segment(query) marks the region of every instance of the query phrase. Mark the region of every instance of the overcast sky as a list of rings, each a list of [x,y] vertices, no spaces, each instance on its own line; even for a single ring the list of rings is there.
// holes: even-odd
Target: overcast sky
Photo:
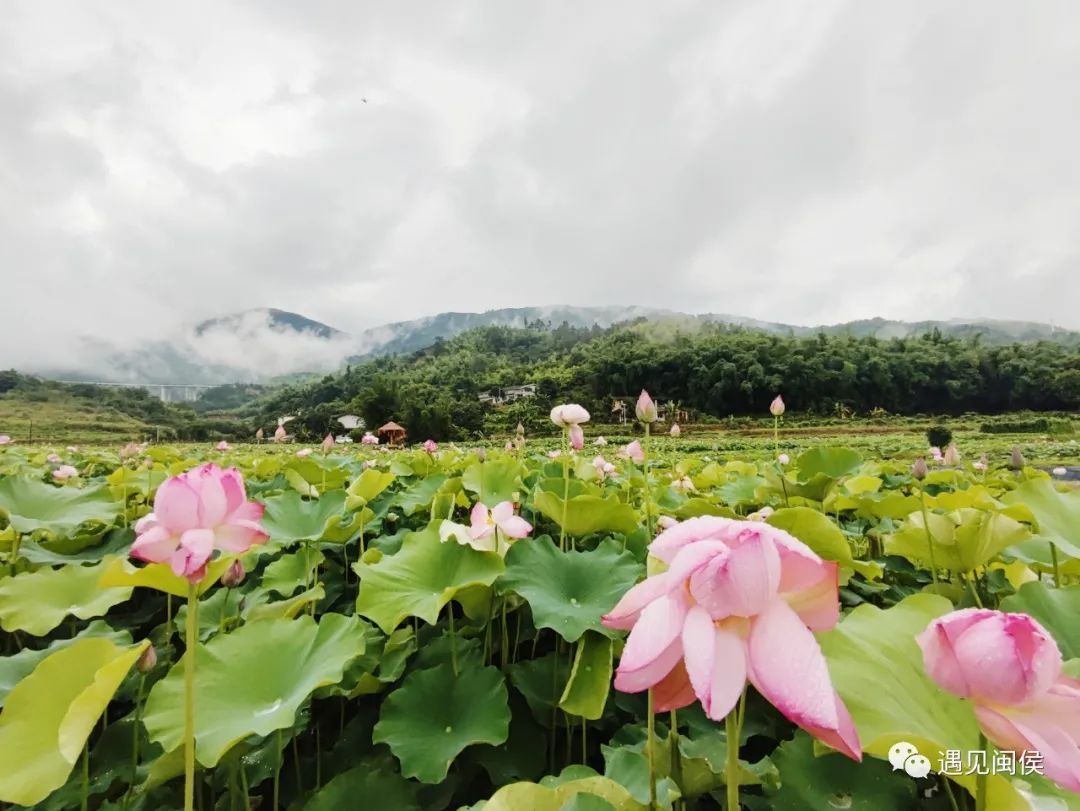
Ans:
[[[909,319],[973,316],[1042,320],[1080,329],[1080,6],[1075,1],[795,0],[600,2],[143,2],[3,2],[0,48],[0,363],[15,344],[47,350],[64,336],[90,334],[133,343],[185,322],[258,305],[288,308],[347,330],[444,311],[547,304],[641,304],[815,325],[877,315]]]

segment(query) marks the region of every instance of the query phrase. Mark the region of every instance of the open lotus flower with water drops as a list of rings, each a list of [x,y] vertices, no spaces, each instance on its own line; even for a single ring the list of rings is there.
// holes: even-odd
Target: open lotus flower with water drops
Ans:
[[[1052,637],[1035,619],[1025,614],[974,608],[955,611],[934,620],[918,638],[928,675],[945,691],[971,701],[981,730],[1000,749],[1008,752],[1038,751],[1042,757],[1042,773],[1067,789],[1080,792],[1080,682],[1062,674],[1062,654]]]
[[[157,490],[153,512],[140,519],[134,528],[138,536],[132,546],[131,556],[144,561],[169,564],[174,573],[194,583],[202,579],[215,549],[231,554],[243,553],[253,545],[264,543],[268,536],[261,524],[263,505],[247,500],[242,475],[234,468],[224,470],[215,464],[207,463],[165,481]]]
[[[690,519],[662,532],[650,546],[650,554],[669,565],[667,571],[650,577],[630,589],[603,620],[605,627],[631,630],[615,678],[616,689],[633,693],[653,688],[657,711],[682,708],[699,699],[708,718],[720,720],[733,710],[748,682],[794,724],[853,759],[861,760],[861,745],[850,714],[833,687],[826,662],[812,631],[829,630],[839,619],[837,563],[823,560],[793,536],[767,524],[708,516]]]

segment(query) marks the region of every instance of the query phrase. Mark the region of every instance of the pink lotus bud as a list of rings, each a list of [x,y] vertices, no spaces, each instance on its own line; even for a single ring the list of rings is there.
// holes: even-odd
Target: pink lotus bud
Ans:
[[[681,433],[681,429],[677,423],[671,425],[671,427],[669,432],[670,436],[674,437],[678,437]]]
[[[911,469],[911,474],[914,479],[921,481],[926,478],[928,471],[927,463],[923,457],[916,458],[916,460]]]
[[[329,432],[321,443],[321,449],[324,454],[328,454],[335,446],[335,441],[334,436]]]
[[[747,516],[748,520],[763,522],[767,520],[775,511],[773,507],[767,505]]]
[[[227,451],[231,449],[231,445],[227,441],[223,440],[216,444],[215,449],[218,451],[223,452]]]
[[[221,576],[219,581],[221,585],[227,588],[234,588],[242,583],[245,577],[245,569],[238,559],[232,562],[229,567]]]
[[[151,644],[142,652],[136,662],[136,668],[141,674],[146,674],[153,670],[157,663],[158,659],[155,647]]]
[[[133,441],[120,449],[119,456],[121,460],[126,460],[139,455],[139,448]]]
[[[287,433],[284,425],[278,425],[274,433],[274,442],[281,442],[285,440],[287,436]]]
[[[656,422],[658,418],[658,411],[655,403],[648,393],[643,389],[640,394],[635,407],[635,414],[638,420],[645,424],[650,424]]]
[[[255,435],[257,441],[261,441],[264,437],[264,433],[263,428],[259,427],[256,432]]]
[[[607,440],[602,436],[598,436],[594,441],[594,445],[599,446],[606,446]]]
[[[789,455],[785,453],[780,453],[777,459],[778,463],[782,466],[786,466],[790,463],[790,459]]]
[[[943,463],[947,466],[955,466],[959,464],[961,459],[961,456],[955,444],[950,444],[946,449],[943,456]]]
[[[785,404],[781,396],[777,395],[771,403],[769,407],[770,413],[775,417],[782,416],[785,412]]]
[[[438,446],[436,442],[431,439],[427,439],[422,446],[424,451],[428,452],[430,454],[434,454],[438,450]]]
[[[576,404],[556,405],[550,412],[550,417],[553,423],[560,427],[567,427],[573,425],[579,425],[588,422],[590,418],[589,412],[581,406]]]
[[[524,440],[525,434],[525,429],[522,423],[518,422],[516,429],[516,436]]]
[[[575,450],[581,450],[584,445],[584,432],[580,425],[576,424],[572,424],[569,428],[569,439],[571,447]]]
[[[47,457],[47,462],[55,464],[59,463],[63,460],[58,454],[54,453],[50,453]]]
[[[1022,470],[1026,465],[1026,460],[1018,445],[1014,446],[1011,453],[1010,462],[1010,467],[1014,470]]]

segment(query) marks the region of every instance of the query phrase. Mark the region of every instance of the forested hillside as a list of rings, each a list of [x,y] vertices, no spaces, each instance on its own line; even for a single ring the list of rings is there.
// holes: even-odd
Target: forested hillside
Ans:
[[[658,337],[647,323],[600,330],[563,326],[554,330],[498,327],[477,329],[409,355],[374,359],[312,383],[287,387],[261,403],[259,416],[265,421],[282,414],[299,414],[298,428],[315,434],[330,428],[334,417],[346,412],[360,414],[370,426],[392,418],[408,426],[413,436],[455,438],[508,429],[519,422],[543,424],[546,405],[557,400],[580,402],[600,417],[610,414],[612,398],[633,395],[645,386],[662,400],[674,400],[700,418],[760,413],[777,392],[782,393],[790,409],[824,414],[841,407],[860,414],[879,408],[897,414],[997,413],[1010,410],[1063,410],[1080,405],[1080,350],[1049,342],[987,346],[974,339],[963,340],[932,332],[921,337],[886,340],[845,336],[786,337],[718,326],[687,335]],[[481,404],[479,394],[525,383],[537,384],[537,398],[497,407]]]

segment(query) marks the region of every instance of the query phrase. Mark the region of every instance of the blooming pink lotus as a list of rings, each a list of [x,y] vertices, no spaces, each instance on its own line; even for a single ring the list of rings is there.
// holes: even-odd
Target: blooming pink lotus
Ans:
[[[379,441],[377,437],[370,432],[366,432],[361,439],[361,443],[365,445],[378,445]]]
[[[590,419],[590,415],[588,411],[578,404],[564,404],[555,406],[550,413],[550,417],[553,423],[560,427],[565,427],[587,423]]]
[[[55,453],[51,453],[46,457],[46,461],[53,464],[57,464],[62,461],[62,457]]]
[[[8,435],[4,434],[0,434],[0,446],[5,445],[11,444],[13,442],[12,438]]]
[[[617,455],[623,458],[626,458],[634,462],[639,464],[644,461],[645,455],[641,443],[637,440],[633,440],[622,449]]]
[[[935,462],[941,463],[943,460],[943,455],[941,449],[937,446],[932,446],[928,449],[929,455],[933,458]]]
[[[65,481],[71,478],[78,477],[79,473],[77,469],[70,465],[61,465],[53,471],[52,474],[53,479],[59,481]]]
[[[974,608],[955,611],[934,620],[918,638],[928,675],[944,690],[972,702],[980,728],[998,748],[1007,751],[1037,750],[1042,756],[1043,774],[1069,790],[1080,791],[1080,682],[1063,675],[1061,651],[1049,633],[1030,615]]]
[[[771,403],[769,407],[770,413],[775,417],[780,417],[785,413],[786,407],[781,395],[777,395]]]
[[[593,445],[602,447],[607,445],[607,439],[603,436],[598,436],[594,441]]]
[[[422,446],[423,450],[430,454],[434,454],[438,449],[438,445],[435,441],[431,439],[427,439]]]
[[[296,451],[295,455],[300,458],[305,458],[311,455],[313,451],[309,448],[304,448]]]
[[[789,455],[785,453],[781,453],[777,458],[778,463],[782,466],[786,466],[790,463],[790,459]]]
[[[218,451],[223,452],[227,451],[231,449],[231,445],[227,441],[223,440],[216,444],[215,449]]]
[[[662,532],[650,546],[649,553],[670,566],[664,573],[651,576],[628,591],[602,622],[609,628],[631,630],[614,680],[617,690],[634,693],[653,688],[657,711],[682,708],[697,698],[710,719],[721,720],[734,708],[748,681],[789,719],[814,736],[855,760],[861,760],[861,746],[852,718],[833,687],[825,660],[812,632],[833,628],[839,617],[837,563],[823,560],[793,536],[767,524],[707,516],[690,519]]]
[[[230,554],[243,553],[253,545],[264,543],[268,536],[261,524],[263,505],[247,500],[242,474],[234,468],[224,470],[213,463],[207,463],[165,481],[157,490],[153,512],[140,519],[134,527],[138,536],[132,546],[131,556],[144,561],[169,564],[174,573],[196,584],[205,574],[206,568],[215,548]]]
[[[615,466],[609,462],[601,455],[597,455],[593,461],[593,465],[599,474],[601,479],[614,474],[616,470]]]
[[[478,502],[473,508],[470,514],[470,536],[475,540],[481,540],[493,534],[498,528],[506,537],[517,539],[527,537],[532,530],[532,526],[522,518],[514,513],[514,504],[509,501],[503,501],[490,510],[482,503]]]

